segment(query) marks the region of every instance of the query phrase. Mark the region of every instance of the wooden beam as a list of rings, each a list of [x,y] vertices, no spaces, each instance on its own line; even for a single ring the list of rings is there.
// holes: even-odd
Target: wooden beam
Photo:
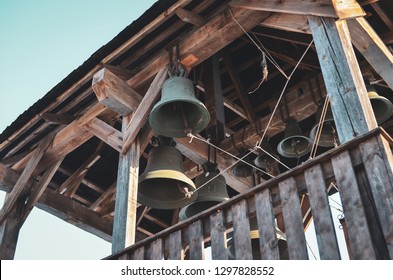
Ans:
[[[226,107],[238,115],[242,118],[246,120],[248,119],[248,118],[244,109],[236,104],[232,102],[232,101],[227,98],[223,98],[224,106]]]
[[[138,179],[139,169],[140,147],[140,143],[138,139],[132,142],[131,148],[130,148],[125,155],[120,153],[119,160],[116,193],[115,213],[113,229],[112,248],[112,253],[117,252],[131,245],[135,242],[135,237],[137,205]],[[124,133],[130,121],[129,117],[123,117],[122,130]]]
[[[283,13],[318,16],[331,17],[335,18],[337,16],[333,8],[331,0],[279,0],[281,1],[273,0],[266,0],[262,1],[256,0],[236,0],[229,2],[232,7],[248,9],[252,10],[272,12]]]
[[[49,167],[43,174],[38,183],[34,185],[28,196],[27,200],[23,208],[23,212],[21,221],[22,225],[38,201],[41,197],[47,187],[58,169],[63,160],[63,158],[62,157],[59,161]]]
[[[24,200],[22,196],[22,198],[18,198],[10,212],[7,218],[0,226],[0,260],[10,260],[14,259],[15,252],[16,250],[19,233],[22,225],[22,213],[24,204]],[[5,200],[6,201],[9,199],[10,193],[7,193]]]
[[[120,115],[125,116],[131,113],[137,109],[142,99],[140,95],[123,80],[109,70],[105,68],[103,68],[94,75],[92,84],[92,88],[99,102],[115,112],[119,113]]]
[[[193,12],[184,9],[180,7],[175,10],[176,15],[183,21],[199,27],[204,25],[206,22],[206,20],[201,16]]]
[[[200,28],[189,34],[179,42],[180,61],[187,67],[194,67],[202,62],[215,53],[229,44],[240,36],[245,33],[232,18],[231,10],[227,9],[221,14],[217,16]],[[152,77],[161,69],[168,64],[168,56],[166,51],[162,50],[153,58],[145,63],[137,74],[127,81],[130,86],[138,85]],[[247,31],[260,23],[268,14],[263,12],[240,9],[233,9],[233,15],[242,27]]]
[[[333,19],[314,17],[310,16],[309,21],[312,32],[316,48],[327,90],[331,100],[331,106],[339,139],[341,144],[363,134],[372,129],[377,127],[376,121],[358,63],[350,40],[349,31],[345,20],[335,22]]]
[[[128,151],[131,145],[136,138],[140,130],[147,120],[151,110],[153,107],[157,98],[158,98],[161,91],[162,86],[166,78],[167,74],[167,67],[163,67],[157,74],[151,85],[137,108],[132,116],[131,120],[126,128],[124,132],[124,136],[122,150],[121,152],[124,154]]]
[[[42,116],[45,121],[51,124],[68,124],[75,120],[75,117],[71,115],[65,114],[58,114],[46,112]]]
[[[92,210],[98,212],[101,207],[101,205],[105,204],[108,200],[112,198],[115,193],[116,189],[116,181],[97,199],[89,208]]]
[[[307,34],[311,34],[311,32],[308,23],[307,16],[303,15],[287,14],[278,13],[274,13],[260,23],[261,26],[292,32],[295,32]]]
[[[78,202],[73,199],[68,198],[48,188],[47,187],[35,206],[59,218],[99,237],[110,242],[112,233],[112,222],[101,218],[99,214],[83,206]],[[18,180],[20,174],[14,170],[0,163],[0,182],[1,190],[8,192],[12,191]],[[30,179],[28,183],[34,190],[38,183]]]
[[[358,17],[365,16],[366,14],[359,4],[357,0],[331,0],[332,3],[336,12],[336,13],[340,19],[348,19]]]
[[[14,187],[5,201],[3,206],[0,212],[0,224],[2,223],[15,205],[16,202],[21,195],[27,190],[28,184],[27,184],[33,173],[38,164],[43,156],[47,148],[51,143],[54,137],[48,136],[42,140],[38,146],[34,151],[30,159]]]
[[[222,52],[223,58],[224,63],[228,71],[228,73],[235,87],[235,90],[240,101],[245,111],[247,116],[247,120],[251,123],[255,121],[255,113],[251,104],[248,98],[237,72],[236,71],[232,59],[230,55],[227,51],[223,50]]]
[[[393,31],[393,23],[391,17],[390,18],[389,13],[388,15],[384,9],[383,10],[379,3],[372,3],[371,6],[376,12],[381,19],[389,29],[391,31]]]
[[[381,76],[391,89],[393,89],[393,56],[390,50],[386,46],[382,40],[369,24],[366,19],[361,17],[359,18],[347,20],[349,30],[351,37],[352,42],[357,49],[365,58],[379,75]]]
[[[98,138],[116,150],[116,151],[121,152],[121,149],[123,141],[123,137],[122,133],[110,125],[103,121],[97,118],[94,118],[84,126]]]

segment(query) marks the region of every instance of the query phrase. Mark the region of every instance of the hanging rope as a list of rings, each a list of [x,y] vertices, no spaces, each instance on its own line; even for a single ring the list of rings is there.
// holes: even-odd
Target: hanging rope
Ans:
[[[319,143],[323,128],[323,124],[325,121],[326,115],[330,100],[330,98],[331,97],[327,96],[324,103],[322,110],[322,111],[318,124],[317,130],[313,143],[309,159],[311,159],[315,157],[316,156],[317,148]]]

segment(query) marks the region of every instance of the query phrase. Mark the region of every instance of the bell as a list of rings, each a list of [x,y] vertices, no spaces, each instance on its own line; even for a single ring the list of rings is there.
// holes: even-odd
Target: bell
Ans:
[[[210,120],[210,115],[204,104],[195,97],[194,88],[192,81],[185,77],[173,76],[164,82],[162,89],[162,94],[161,99],[153,108],[149,117],[149,122],[154,131],[158,134],[174,138],[181,138],[186,137],[189,132],[196,134],[206,128]]]
[[[271,146],[268,142],[267,140],[263,140],[261,146],[262,149],[260,155],[255,158],[254,162],[255,166],[266,171],[272,170],[273,167],[278,165],[277,164],[279,159],[279,157],[273,150]],[[269,154],[265,153],[268,152]]]
[[[244,161],[240,161],[233,167],[232,171],[235,176],[240,177],[247,177],[252,176],[253,172],[253,167],[250,165],[251,163],[249,156],[243,158],[248,152],[248,150],[246,149],[241,149],[238,157],[243,159],[242,160]]]
[[[257,222],[256,217],[250,219],[250,230],[249,234],[251,240],[251,244],[253,260],[261,260],[260,245],[259,238],[259,234]],[[276,228],[276,233],[280,258],[282,260],[289,260],[289,256],[288,252],[287,243],[284,237],[286,235]],[[236,260],[235,253],[235,248],[234,243],[232,238],[228,243],[228,260]]]
[[[182,221],[203,211],[229,199],[229,194],[228,196],[225,178],[221,175],[218,175],[220,170],[217,170],[217,166],[213,164],[208,163],[204,165],[205,173],[195,178],[195,183],[197,190],[197,199],[190,204],[182,208],[179,213],[179,220]],[[211,181],[208,183],[206,182]]]
[[[376,91],[374,86],[370,85],[367,85],[368,96],[370,100],[375,117],[378,125],[382,124],[384,122],[391,117],[391,116],[393,112],[393,105],[390,101],[390,100],[382,96],[378,95]]]
[[[295,119],[290,118],[287,122],[285,130],[285,136],[283,140],[279,144],[277,148],[279,154],[285,157],[290,158],[297,158],[306,154],[310,152],[312,144],[309,138],[302,135],[300,127]]]
[[[182,162],[182,154],[174,147],[175,143],[172,139],[160,136],[158,138],[159,145],[150,151],[146,168],[143,174],[139,175],[138,196],[138,202],[148,207],[162,209],[174,209],[182,207],[190,203],[196,199],[196,195],[191,195],[196,189],[193,181],[184,174]]]
[[[322,129],[318,144],[319,146],[328,148],[330,147],[334,147],[338,146],[338,138],[334,121],[332,113],[329,107],[326,112],[325,120],[322,124]],[[322,113],[323,107],[320,106],[317,111],[315,117],[316,115],[316,119],[317,123],[312,129],[310,133],[310,139],[313,143],[314,142],[319,125],[320,118]]]

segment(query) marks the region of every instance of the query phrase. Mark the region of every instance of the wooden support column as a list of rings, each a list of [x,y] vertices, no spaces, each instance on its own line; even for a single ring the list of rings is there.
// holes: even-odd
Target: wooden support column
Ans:
[[[140,143],[137,137],[128,151],[124,154],[120,153],[119,157],[118,176],[117,180],[116,197],[114,222],[112,240],[112,253],[116,253],[128,246],[132,245],[135,241],[136,218],[137,208],[138,177],[139,171]],[[124,132],[128,125],[130,117],[123,117],[122,131]]]
[[[351,42],[348,28],[345,20],[335,21],[335,19],[310,16],[308,18],[321,68],[328,94],[331,99],[331,106],[340,142],[345,143],[356,137],[361,135],[372,129],[377,127],[377,125],[362,77]]]
[[[22,226],[22,214],[24,203],[24,199],[20,198],[15,202],[14,206],[9,213],[6,220],[1,224],[0,229],[0,260],[10,260],[14,259],[17,243],[18,238],[21,226]],[[6,202],[11,195],[10,193],[7,193],[5,200]]]

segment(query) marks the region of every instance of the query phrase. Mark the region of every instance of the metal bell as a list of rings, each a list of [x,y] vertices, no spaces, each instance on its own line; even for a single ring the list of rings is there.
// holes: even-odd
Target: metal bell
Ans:
[[[368,85],[367,86],[368,96],[370,100],[375,117],[378,125],[382,124],[384,122],[390,118],[393,112],[393,105],[390,101],[390,100],[382,96],[378,95],[376,91],[374,86]]]
[[[167,137],[178,138],[186,137],[189,132],[196,134],[206,128],[210,120],[210,115],[204,104],[195,97],[194,88],[192,81],[185,77],[173,76],[164,82],[162,89],[162,94],[161,99],[153,108],[149,117],[150,125],[157,134],[167,136]]]
[[[252,176],[254,168],[250,165],[251,163],[249,156],[243,158],[248,152],[248,150],[246,149],[241,149],[238,157],[243,159],[242,160],[244,161],[240,161],[233,167],[232,171],[235,176],[240,177],[247,177]],[[246,162],[250,164],[248,164],[244,163]]]
[[[322,129],[318,144],[318,146],[329,148],[330,147],[334,147],[338,146],[339,141],[332,113],[330,108],[328,108],[326,112],[325,120],[322,124]],[[316,112],[316,115],[315,113],[317,123],[312,129],[309,136],[311,141],[314,142],[319,125],[319,121],[321,117],[323,108],[321,105]]]
[[[205,173],[195,178],[195,183],[197,190],[197,199],[190,204],[182,208],[179,213],[179,220],[182,221],[203,211],[229,199],[229,194],[228,196],[225,178],[221,175],[218,175],[220,170],[217,170],[217,166],[212,164],[208,163],[204,165]]]
[[[191,194],[196,190],[194,182],[184,174],[182,162],[182,154],[174,147],[175,143],[172,139],[160,136],[158,138],[159,146],[154,148],[150,151],[146,168],[143,174],[139,175],[138,196],[138,202],[148,207],[162,209],[174,209],[182,207],[190,203],[196,199],[196,196]]]
[[[290,158],[297,158],[306,154],[310,152],[312,145],[311,140],[307,137],[302,135],[301,130],[299,125],[295,119],[290,118],[287,122],[285,130],[285,136],[283,140],[279,144],[277,148],[279,154],[285,157]]]
[[[279,159],[279,156],[274,152],[271,146],[268,142],[267,140],[263,140],[261,146],[261,150],[259,155],[255,158],[254,162],[255,166],[266,171],[270,171],[275,165],[276,167]],[[274,158],[278,159],[276,160]]]

